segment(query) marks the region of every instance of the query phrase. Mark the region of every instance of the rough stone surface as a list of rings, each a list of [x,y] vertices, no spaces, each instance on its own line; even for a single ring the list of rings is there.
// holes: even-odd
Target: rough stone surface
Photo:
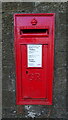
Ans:
[[[2,110],[3,109],[2,113],[2,117],[5,118],[30,118],[28,117],[35,118],[63,118],[64,120],[68,117],[68,113],[66,111],[66,3],[46,3],[42,2],[34,3],[35,2],[29,3],[22,2],[22,3],[17,2],[15,3],[6,2],[2,3],[2,31],[3,53],[3,80],[2,85],[3,91],[2,89],[3,96],[2,100],[3,104]],[[54,73],[53,92],[53,104],[52,106],[38,105],[23,105],[25,106],[20,105],[16,105],[16,99],[15,95],[16,91],[15,84],[15,70],[14,55],[13,42],[14,44],[13,26],[13,14],[15,13],[56,13],[55,28],[55,57],[54,64],[55,62],[54,69]]]

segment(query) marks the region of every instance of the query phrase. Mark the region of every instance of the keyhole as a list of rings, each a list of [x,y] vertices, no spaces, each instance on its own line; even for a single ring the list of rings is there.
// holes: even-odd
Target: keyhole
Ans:
[[[28,74],[28,71],[26,71],[26,74]]]

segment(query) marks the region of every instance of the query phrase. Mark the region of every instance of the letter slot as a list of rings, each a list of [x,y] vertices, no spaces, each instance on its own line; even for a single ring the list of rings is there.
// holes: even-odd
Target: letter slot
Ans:
[[[24,29],[22,30],[21,28],[20,33],[21,37],[26,36],[47,36],[48,38],[49,33],[49,29]]]

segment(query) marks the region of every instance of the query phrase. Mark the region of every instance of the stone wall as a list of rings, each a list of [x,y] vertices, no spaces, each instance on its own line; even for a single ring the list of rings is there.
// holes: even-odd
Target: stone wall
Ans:
[[[2,117],[5,118],[30,118],[28,117],[35,118],[65,118],[63,119],[67,118],[68,113],[66,111],[66,3],[54,3],[36,2],[10,2],[5,2],[3,3],[2,4],[2,38],[3,50],[2,48],[3,55],[3,59],[2,57],[3,63],[3,71],[2,90],[3,95],[2,102],[3,104],[2,109],[3,109],[2,113]],[[54,73],[53,92],[53,104],[52,106],[40,105],[16,105],[16,98],[15,93],[16,95],[15,80],[15,69],[14,54],[14,50],[13,45],[14,41],[13,28],[13,14],[16,13],[54,13],[56,14],[55,21],[55,56],[54,69]]]

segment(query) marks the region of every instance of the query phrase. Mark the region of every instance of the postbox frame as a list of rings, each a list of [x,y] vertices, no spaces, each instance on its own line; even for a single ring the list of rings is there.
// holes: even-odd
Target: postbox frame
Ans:
[[[16,70],[16,104],[19,105],[26,105],[30,104],[43,105],[52,105],[52,101],[53,91],[53,86],[54,72],[54,34],[55,30],[54,26],[55,22],[55,13],[38,13],[24,14],[15,13],[14,16],[14,48],[15,60],[15,64],[16,68],[15,66]],[[50,71],[49,75],[50,81],[47,82],[47,84],[49,91],[47,93],[47,99],[46,100],[42,102],[43,101],[38,102],[40,101],[32,101],[28,102],[22,101],[21,96],[21,87],[20,89],[21,83],[21,68],[20,70],[18,66],[22,67],[21,66],[21,64],[18,64],[19,60],[18,62],[18,57],[21,57],[20,54],[20,45],[22,45],[22,41],[20,39],[20,43],[18,43],[18,39],[19,37],[17,33],[17,29],[22,28],[22,27],[17,28],[16,23],[16,17],[18,17],[18,16],[22,17],[23,16],[48,16],[53,17],[52,33],[51,38],[52,36],[51,40],[52,39],[50,43],[49,42],[47,38],[45,45],[46,43],[46,45],[51,44],[51,48],[49,49],[50,51],[50,56],[51,60],[48,62],[50,62],[49,66],[50,68],[49,72]],[[38,43],[32,43],[35,44],[40,44]],[[39,35],[36,36],[39,37]],[[42,34],[41,37],[43,36]],[[18,53],[18,56],[17,55]]]

